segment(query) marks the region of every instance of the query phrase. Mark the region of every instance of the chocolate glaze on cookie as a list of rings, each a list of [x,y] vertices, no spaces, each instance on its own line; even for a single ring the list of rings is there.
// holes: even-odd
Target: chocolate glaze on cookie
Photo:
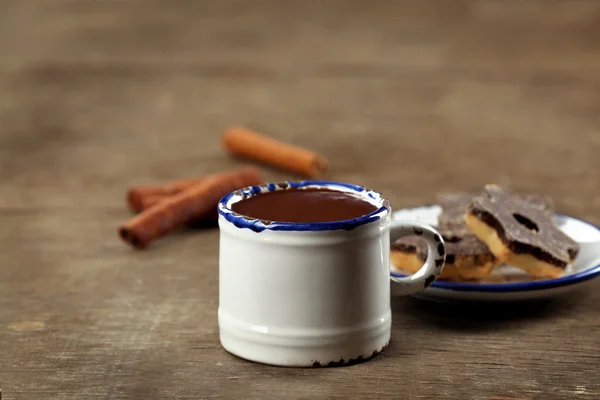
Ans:
[[[476,193],[460,192],[458,193],[442,193],[437,196],[438,201],[443,210],[438,220],[438,226],[449,226],[451,227],[464,226],[464,219],[465,213],[472,200],[483,193]],[[552,197],[533,194],[515,193],[515,195],[521,198],[526,202],[550,215],[554,212],[554,205]]]
[[[464,216],[468,206],[474,197],[478,196],[478,193],[442,193],[437,196],[439,204],[442,208],[442,212],[438,219],[438,226],[447,226],[456,228],[465,225],[464,220]]]
[[[446,249],[446,264],[454,264],[459,259],[469,258],[469,261],[475,265],[479,265],[490,262],[493,262],[495,258],[486,245],[469,232],[462,229],[458,231],[446,228],[442,229],[437,230],[443,237]],[[425,261],[427,254],[427,244],[422,238],[410,236],[406,237],[394,242],[391,246],[393,250],[402,252],[406,254],[417,254],[421,261]]]
[[[496,231],[499,238],[514,254],[529,254],[539,260],[563,269],[576,258],[579,250],[578,244],[566,235],[555,226],[551,216],[545,208],[536,206],[517,194],[504,190],[496,185],[486,185],[482,194],[474,198],[468,208],[468,212]]]
[[[490,251],[487,246],[468,230],[464,219],[464,215],[470,202],[476,194],[462,193],[448,194],[439,195],[438,198],[442,207],[442,212],[438,219],[437,229],[443,237],[446,247],[446,264],[453,264],[457,262],[475,267],[495,261],[495,257]],[[392,245],[392,249],[407,254],[417,254],[420,260],[424,261],[427,254],[427,249],[426,242],[414,237],[409,237],[396,242]]]

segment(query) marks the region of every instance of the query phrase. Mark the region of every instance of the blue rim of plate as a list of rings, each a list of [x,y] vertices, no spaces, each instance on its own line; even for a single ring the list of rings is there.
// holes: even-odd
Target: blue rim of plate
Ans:
[[[437,280],[432,283],[430,287],[432,288],[456,291],[471,292],[517,292],[550,289],[566,286],[582,282],[593,278],[600,275],[600,263],[598,265],[576,273],[558,278],[538,281],[513,283],[495,284],[461,283],[457,283]],[[598,226],[566,214],[556,213],[554,215],[573,219],[584,223],[595,228],[596,230],[600,231],[600,227]],[[401,274],[391,271],[392,276],[401,278],[408,275]]]

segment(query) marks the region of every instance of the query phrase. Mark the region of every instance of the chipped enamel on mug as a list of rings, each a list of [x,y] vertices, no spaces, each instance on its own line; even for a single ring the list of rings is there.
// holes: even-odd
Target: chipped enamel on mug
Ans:
[[[250,361],[279,366],[339,366],[367,359],[379,353],[390,341],[391,328],[390,279],[399,286],[394,292],[409,295],[425,289],[439,276],[445,261],[445,248],[441,236],[430,226],[414,221],[392,221],[390,203],[377,192],[352,184],[321,181],[303,181],[255,186],[236,191],[224,197],[218,205],[220,236],[219,263],[219,301],[218,318],[221,344],[228,352]],[[232,211],[232,205],[246,198],[277,190],[291,189],[316,188],[335,190],[356,195],[377,207],[377,211],[351,220],[314,223],[294,223],[263,221],[240,215]],[[429,249],[427,261],[415,275],[399,278],[390,276],[390,241],[417,234],[427,241]]]

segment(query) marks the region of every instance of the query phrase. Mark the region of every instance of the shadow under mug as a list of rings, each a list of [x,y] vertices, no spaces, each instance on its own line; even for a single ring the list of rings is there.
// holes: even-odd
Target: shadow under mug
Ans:
[[[219,301],[218,318],[221,344],[229,352],[244,359],[277,366],[336,366],[367,359],[377,354],[390,342],[391,329],[390,280],[399,286],[397,292],[406,296],[425,289],[439,276],[445,261],[445,245],[439,233],[429,226],[413,221],[392,221],[390,203],[377,192],[352,184],[321,181],[297,182],[273,183],[241,189],[224,197],[218,204],[220,237],[219,262]],[[376,206],[377,211],[351,220],[314,223],[293,223],[262,221],[232,212],[232,205],[244,199],[267,192],[294,188],[321,188],[351,193]],[[398,278],[390,276],[390,242],[412,234],[422,237],[428,243],[428,256],[422,268],[414,275]]]

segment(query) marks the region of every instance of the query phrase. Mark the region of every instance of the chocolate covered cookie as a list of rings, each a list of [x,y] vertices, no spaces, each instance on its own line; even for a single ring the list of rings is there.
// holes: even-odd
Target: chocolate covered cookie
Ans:
[[[465,214],[469,205],[474,198],[483,193],[474,193],[460,192],[458,193],[442,193],[437,196],[438,202],[442,208],[442,212],[438,219],[438,226],[465,226]],[[514,194],[532,206],[537,208],[550,215],[554,212],[554,205],[552,197],[533,194],[516,193]]]
[[[496,259],[487,246],[471,233],[467,228],[464,218],[467,207],[476,194],[464,193],[439,194],[438,199],[442,208],[442,212],[438,218],[437,229],[444,239],[446,246],[446,262],[439,279],[457,281],[481,279],[488,276],[496,265]],[[393,243],[391,253],[391,261],[398,268],[412,272],[416,272],[423,265],[427,251],[427,247],[424,241],[416,237],[408,237]]]
[[[446,263],[438,279],[455,281],[480,279],[488,276],[496,265],[495,257],[484,244],[465,228],[438,228],[438,232],[443,236],[446,248]],[[425,261],[427,254],[427,243],[422,239],[416,236],[403,238],[393,243],[391,250],[391,262],[399,269],[408,271],[413,273],[419,270]]]
[[[474,198],[469,205],[465,217],[466,224],[472,233],[485,243],[498,260],[522,269],[534,277],[553,278],[560,276],[577,255],[579,250],[578,244],[557,228],[554,224],[550,210],[534,202],[529,201],[521,195],[503,189],[497,185],[486,185],[482,194]]]

